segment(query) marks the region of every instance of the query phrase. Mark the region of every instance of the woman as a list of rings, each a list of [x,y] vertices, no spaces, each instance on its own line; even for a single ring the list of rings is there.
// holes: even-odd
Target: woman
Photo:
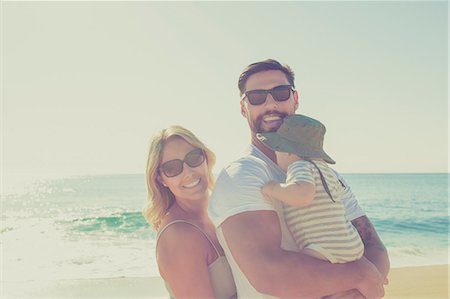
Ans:
[[[180,126],[172,126],[163,130],[152,139],[150,147],[147,165],[146,178],[148,190],[148,206],[144,213],[147,220],[158,232],[156,251],[157,261],[160,273],[172,298],[234,298],[236,291],[231,271],[215,233],[215,228],[207,213],[208,199],[213,183],[212,169],[215,162],[215,155],[190,131]]]

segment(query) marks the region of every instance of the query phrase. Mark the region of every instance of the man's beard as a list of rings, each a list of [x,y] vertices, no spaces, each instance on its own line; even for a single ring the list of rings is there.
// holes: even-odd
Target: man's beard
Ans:
[[[253,124],[253,128],[255,132],[255,133],[274,132],[278,130],[282,123],[282,121],[276,126],[274,126],[270,128],[263,128],[263,120],[264,116],[269,115],[274,115],[278,116],[283,120],[288,114],[283,112],[275,111],[267,111],[266,113],[261,115],[257,117]]]

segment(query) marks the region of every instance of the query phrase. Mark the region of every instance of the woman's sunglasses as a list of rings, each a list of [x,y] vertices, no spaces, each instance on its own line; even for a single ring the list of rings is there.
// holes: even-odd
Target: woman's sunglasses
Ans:
[[[269,92],[274,100],[280,102],[290,99],[291,91],[295,91],[292,85],[281,85],[268,90],[253,90],[245,92],[241,99],[242,101],[246,97],[249,103],[253,105],[260,105],[266,102],[267,96]]]
[[[184,164],[185,163],[190,167],[196,167],[202,164],[205,160],[205,154],[202,149],[196,148],[186,154],[183,160],[177,159],[171,160],[164,163],[159,166],[159,170],[163,172],[166,177],[174,177],[182,173]]]

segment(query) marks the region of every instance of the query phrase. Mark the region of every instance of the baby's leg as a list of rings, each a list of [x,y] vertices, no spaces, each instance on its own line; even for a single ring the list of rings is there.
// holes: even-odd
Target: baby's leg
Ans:
[[[305,248],[300,251],[304,253],[305,253],[310,256],[315,258],[327,261],[329,261],[325,256],[314,250],[309,248]]]

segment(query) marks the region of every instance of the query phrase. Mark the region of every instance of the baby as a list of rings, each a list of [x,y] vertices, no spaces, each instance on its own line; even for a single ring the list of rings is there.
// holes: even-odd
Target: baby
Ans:
[[[285,221],[295,241],[300,249],[309,255],[335,263],[343,263],[357,260],[363,255],[364,245],[357,231],[346,218],[344,206],[341,200],[341,195],[344,190],[334,171],[326,163],[335,164],[334,160],[323,151],[323,140],[326,129],[324,125],[317,120],[303,115],[292,115],[285,118],[280,128],[275,132],[257,134],[257,138],[267,146],[276,152],[277,164],[287,173],[286,183],[270,182],[263,186],[262,193],[267,197],[282,201]]]

